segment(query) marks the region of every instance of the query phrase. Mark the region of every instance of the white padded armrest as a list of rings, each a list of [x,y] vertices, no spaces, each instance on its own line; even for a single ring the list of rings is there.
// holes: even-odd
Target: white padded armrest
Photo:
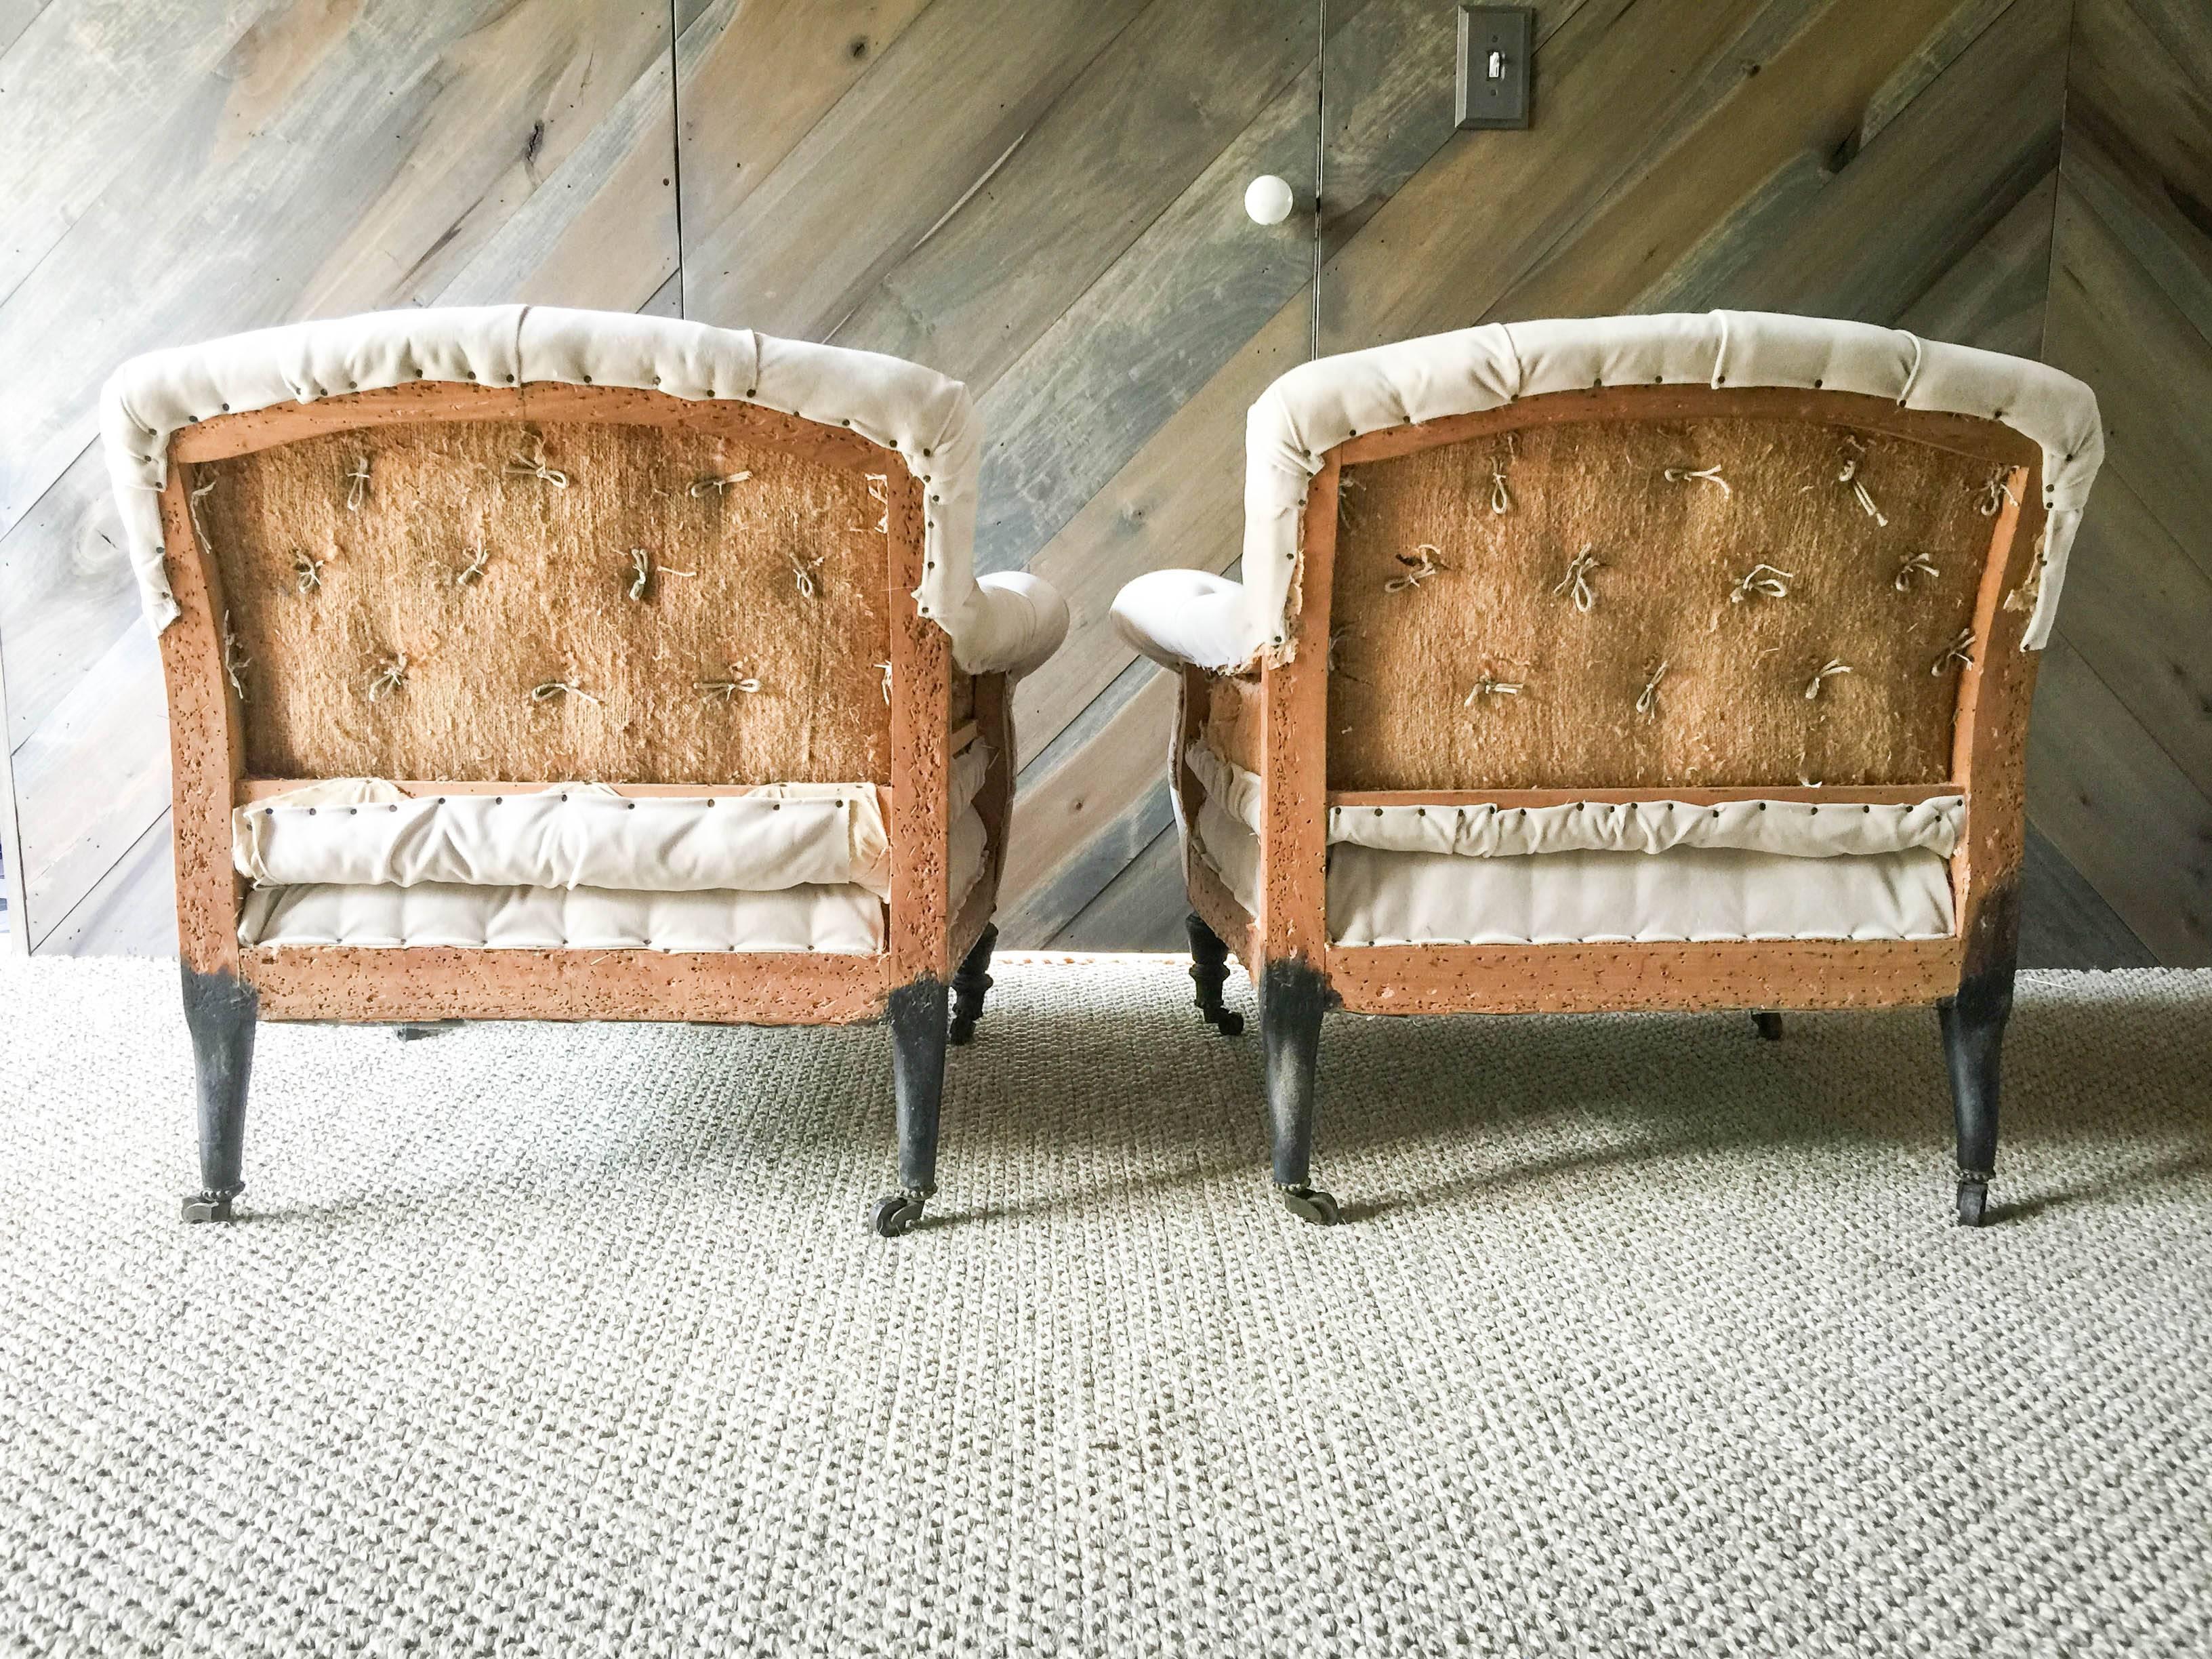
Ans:
[[[1064,641],[1069,623],[1068,605],[1055,586],[1043,579],[1024,571],[987,574],[978,579],[974,612],[964,628],[969,647],[962,665],[975,673],[1001,672],[1018,679],[1042,665]]]
[[[1187,665],[1217,670],[1234,669],[1251,654],[1245,643],[1247,596],[1241,582],[1198,570],[1167,569],[1150,573],[1123,586],[1110,612],[1116,633],[1130,647],[1163,666],[1173,669]]]

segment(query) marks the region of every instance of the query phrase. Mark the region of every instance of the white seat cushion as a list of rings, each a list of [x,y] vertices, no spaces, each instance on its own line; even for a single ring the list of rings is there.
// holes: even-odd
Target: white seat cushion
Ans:
[[[1331,939],[1338,944],[1495,944],[1813,939],[1887,939],[1944,938],[1954,931],[1947,860],[1929,848],[1813,858],[1732,848],[1675,846],[1654,853],[1583,850],[1497,856],[1395,852],[1340,843],[1328,851],[1327,919]],[[1249,829],[1210,798],[1200,805],[1194,830],[1200,853],[1248,911],[1255,907],[1259,884],[1259,842]]]
[[[669,951],[811,951],[869,954],[885,948],[884,907],[872,893],[855,884],[805,884],[770,891],[696,890],[673,892],[427,883],[412,885],[322,884],[264,888],[248,893],[240,919],[240,942],[251,945],[565,949],[649,949]]]
[[[1390,853],[1347,844],[1332,851],[1327,884],[1328,923],[1332,940],[1345,945],[1445,944],[1558,944],[1582,942],[1941,939],[1954,931],[1948,862],[1929,849],[1812,859],[1731,848],[1682,847],[1656,854],[1585,851],[1473,859],[1445,854]]]
[[[888,842],[878,791],[871,784],[770,784],[723,796],[623,796],[605,784],[568,783],[490,793],[409,794],[383,779],[329,779],[237,808],[233,814],[234,865],[258,886],[442,884],[650,891],[774,890],[804,884],[858,884],[883,899],[890,890]],[[963,823],[987,775],[991,751],[973,744],[951,763],[949,785],[955,845],[981,832]],[[955,856],[956,901],[962,866]]]

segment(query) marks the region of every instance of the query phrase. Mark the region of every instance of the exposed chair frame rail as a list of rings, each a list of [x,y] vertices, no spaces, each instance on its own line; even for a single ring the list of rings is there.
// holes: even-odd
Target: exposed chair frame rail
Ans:
[[[1248,912],[1187,841],[1185,872],[1197,918],[1238,954],[1257,987],[1267,1054],[1276,1183],[1293,1209],[1312,1220],[1334,1219],[1334,1202],[1310,1187],[1313,1038],[1302,1030],[1328,1006],[1366,1014],[1741,1009],[1757,1012],[1931,1005],[1940,1008],[1957,1090],[1960,1221],[1982,1221],[1995,1139],[1998,1046],[2014,975],[2024,833],[2024,733],[2039,653],[2021,648],[2028,618],[2003,600],[2028,580],[2045,517],[2042,451],[2030,437],[1996,420],[1905,407],[1884,398],[1847,392],[1670,384],[1546,392],[1488,410],[1374,431],[1324,451],[1306,500],[1295,629],[1279,661],[1262,661],[1258,676],[1263,816],[1257,912]],[[1326,776],[1331,592],[1343,467],[1559,422],[1660,422],[1729,416],[1879,433],[1951,451],[2004,468],[2008,493],[1995,514],[1972,615],[1978,648],[1959,674],[1949,781],[1914,787],[1329,792]],[[1948,864],[1957,931],[1947,939],[1340,946],[1330,941],[1324,910],[1328,810],[1331,805],[1540,805],[1571,801],[1790,799],[1898,804],[1964,794],[1966,830]],[[1182,757],[1206,721],[1208,672],[1185,666],[1173,774],[1187,823],[1194,821],[1205,789]]]

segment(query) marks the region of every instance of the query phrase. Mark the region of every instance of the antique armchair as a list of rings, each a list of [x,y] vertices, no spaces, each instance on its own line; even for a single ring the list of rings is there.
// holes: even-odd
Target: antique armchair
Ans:
[[[257,1019],[410,1023],[510,1018],[812,1024],[888,1018],[893,1040],[901,1187],[873,1215],[885,1237],[911,1229],[933,1188],[945,1042],[965,1040],[982,1006],[1014,760],[1009,685],[1057,647],[1066,612],[1044,582],[970,572],[979,428],[963,386],[898,360],[665,319],[516,307],[383,313],[276,329],[133,359],[106,388],[104,435],[145,611],[161,641],[171,720],[179,925],[185,1008],[196,1053],[202,1176],[187,1219],[227,1219],[241,1186],[243,1115]]]
[[[1250,411],[1242,579],[1160,570],[1128,585],[1115,608],[1125,639],[1182,678],[1170,769],[1185,843],[1199,1006],[1230,1035],[1242,1024],[1220,1002],[1230,948],[1258,988],[1276,1185],[1295,1213],[1327,1224],[1337,1206],[1310,1181],[1317,1041],[1325,1007],[1370,1014],[1741,1008],[1778,1036],[1781,1010],[1935,1004],[1955,1094],[1960,1223],[1984,1220],[1997,1133],[1999,1054],[2016,958],[2025,731],[2034,673],[2103,439],[2089,389],[2047,367],[1863,325],[1724,313],[1490,325],[1314,362],[1282,377]]]

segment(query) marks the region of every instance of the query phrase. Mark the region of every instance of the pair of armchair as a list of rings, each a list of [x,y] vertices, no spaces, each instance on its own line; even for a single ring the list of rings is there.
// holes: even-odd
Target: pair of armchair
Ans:
[[[1748,313],[1494,325],[1314,362],[1282,377],[1250,411],[1241,580],[1187,569],[1152,573],[1122,590],[1114,613],[1126,641],[1182,679],[1170,770],[1184,841],[1199,1008],[1228,1035],[1242,1029],[1220,997],[1231,948],[1257,986],[1276,1187],[1295,1213],[1328,1224],[1338,1207],[1310,1176],[1322,1014],[1741,1009],[1777,1038],[1783,1009],[1935,1005],[1956,1103],[1958,1222],[1984,1222],[1997,1140],[1999,1060],[2017,956],[2027,715],[2075,532],[2104,447],[2094,394],[2045,366],[1859,325]]]
[[[945,1051],[981,1014],[1015,762],[1010,688],[1060,644],[1066,609],[1036,577],[971,574],[979,429],[964,387],[897,360],[657,319],[512,307],[381,315],[279,329],[133,360],[108,385],[104,434],[147,616],[160,634],[170,704],[182,985],[197,1060],[202,1174],[187,1218],[226,1219],[239,1190],[252,1041],[258,1019],[648,1018],[778,1024],[887,1019],[892,1036],[901,1187],[875,1206],[877,1232],[910,1231],[933,1191]],[[1741,1008],[1772,1037],[1784,1009],[1935,1004],[1957,1102],[1959,1221],[1984,1220],[1996,1141],[1998,1059],[2016,956],[2026,713],[2102,436],[2088,389],[2042,366],[1857,325],[1723,313],[1487,326],[1316,362],[1284,376],[1251,411],[1242,578],[1161,570],[1123,590],[1114,618],[1128,642],[1182,678],[1170,772],[1184,837],[1198,1006],[1224,1035],[1242,1028],[1222,999],[1232,949],[1257,986],[1276,1188],[1294,1213],[1326,1224],[1338,1206],[1310,1178],[1323,1014]]]
[[[258,1020],[645,1019],[823,1024],[887,1017],[893,1040],[901,1188],[875,1206],[878,1233],[910,1231],[933,1191],[945,1048],[971,1034],[985,994],[1015,761],[1010,689],[1057,648],[1067,620],[1060,596],[1036,577],[971,574],[980,428],[964,386],[896,359],[645,317],[510,307],[373,315],[267,331],[132,360],[106,389],[103,433],[146,613],[160,636],[171,716],[178,908],[185,1008],[197,1059],[202,1178],[185,1218],[227,1219],[239,1191],[252,1040]]]

